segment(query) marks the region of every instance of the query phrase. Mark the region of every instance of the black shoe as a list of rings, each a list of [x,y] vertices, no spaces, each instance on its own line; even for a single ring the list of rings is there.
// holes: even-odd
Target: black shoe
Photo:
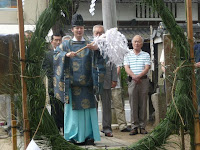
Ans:
[[[128,127],[126,129],[125,127],[122,131],[121,129],[121,132],[130,132],[131,130],[132,129]]]
[[[75,139],[72,139],[68,140],[68,142],[73,144],[76,145],[80,146],[85,145],[85,142],[80,142],[80,143],[74,140]]]
[[[146,128],[140,128],[140,134],[148,134],[148,132],[144,129]]]
[[[83,146],[87,144],[85,142],[81,142],[79,143],[77,142],[72,144],[79,146]]]
[[[131,130],[129,134],[130,135],[134,135],[138,134],[138,130],[139,129],[135,128]]]
[[[96,145],[94,143],[94,139],[88,138],[85,140],[85,145]]]
[[[76,141],[73,139],[69,140],[66,141],[73,144],[76,144]]]
[[[113,137],[113,136],[112,132],[108,132],[110,133],[105,133],[105,136],[109,137]]]

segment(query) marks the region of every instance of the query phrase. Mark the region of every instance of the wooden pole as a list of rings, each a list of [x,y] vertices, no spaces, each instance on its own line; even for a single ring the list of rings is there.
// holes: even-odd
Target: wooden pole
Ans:
[[[12,146],[13,150],[17,150],[17,138],[16,134],[17,132],[16,128],[17,120],[16,122],[15,117],[14,113],[15,115],[14,102],[14,94],[13,90],[14,91],[13,87],[14,83],[13,74],[13,53],[12,49],[13,51],[13,46],[12,39],[10,39],[9,42],[9,65],[10,81],[11,89],[9,90],[11,90],[10,94],[11,102],[11,123],[12,139]]]
[[[180,128],[181,144],[181,150],[185,150],[185,146],[184,133],[184,128],[182,124]]]
[[[194,131],[195,150],[200,150],[200,128],[199,117],[197,111],[198,113],[198,104],[196,90],[196,86],[195,75],[194,71],[195,67],[193,65],[192,80],[192,89],[193,93],[192,97],[193,105],[196,111],[194,119]],[[188,37],[188,41],[190,45],[190,53],[191,63],[194,64],[194,52],[193,45],[194,47],[193,36],[193,31],[192,14],[192,4],[191,0],[186,0],[187,12],[187,29]]]
[[[23,124],[24,136],[24,149],[26,149],[30,141],[30,135],[29,130],[30,130],[28,117],[27,106],[27,89],[25,80],[23,76],[24,76],[25,64],[25,50],[24,33],[24,26],[23,15],[22,0],[17,0],[18,4],[18,13],[19,31],[19,43],[20,49],[21,67],[21,75],[22,93],[22,102],[23,118],[24,126]]]

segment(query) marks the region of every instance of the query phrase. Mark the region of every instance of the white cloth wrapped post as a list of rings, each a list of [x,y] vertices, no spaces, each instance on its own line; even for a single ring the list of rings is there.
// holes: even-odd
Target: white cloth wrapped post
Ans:
[[[100,50],[100,51],[104,58],[108,58],[108,63],[111,62],[117,65],[120,64],[122,64],[124,59],[125,54],[129,52],[128,43],[128,42],[125,36],[118,31],[117,28],[111,28],[104,33],[106,34],[103,34],[99,37],[94,38],[94,44],[97,44]]]

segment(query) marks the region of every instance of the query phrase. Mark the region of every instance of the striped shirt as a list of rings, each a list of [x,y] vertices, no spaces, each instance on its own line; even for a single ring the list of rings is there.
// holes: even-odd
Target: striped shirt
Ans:
[[[146,65],[150,65],[150,56],[147,52],[141,51],[140,52],[138,55],[135,54],[133,50],[132,50],[125,56],[124,61],[124,65],[129,65],[130,68],[132,72],[136,75],[138,75],[144,70],[145,66]]]

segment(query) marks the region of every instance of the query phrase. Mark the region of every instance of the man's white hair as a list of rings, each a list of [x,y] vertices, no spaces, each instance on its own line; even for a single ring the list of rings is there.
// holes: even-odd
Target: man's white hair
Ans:
[[[133,36],[132,41],[133,42],[134,37],[139,36],[142,40],[142,43],[144,43],[144,38],[143,37],[139,35],[134,35],[136,36]]]
[[[103,25],[96,25],[94,26],[93,27],[93,34],[96,28],[103,28],[103,31],[104,29]],[[105,32],[106,31],[104,31],[104,32]]]

